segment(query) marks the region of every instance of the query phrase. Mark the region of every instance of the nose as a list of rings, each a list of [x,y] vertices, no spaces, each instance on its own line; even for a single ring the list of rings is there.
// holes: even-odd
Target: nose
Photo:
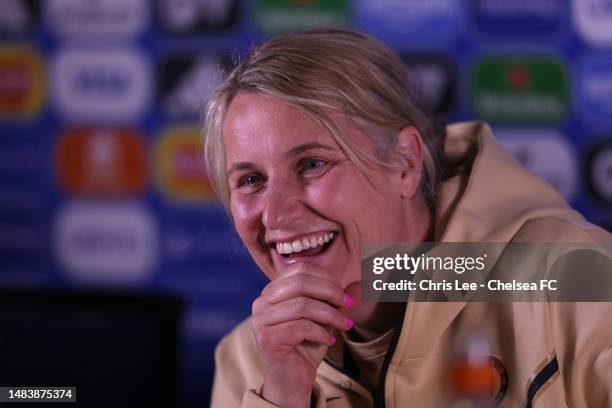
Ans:
[[[291,183],[269,183],[265,193],[262,215],[262,223],[268,229],[280,229],[288,227],[297,221],[304,214],[304,206],[300,201],[299,188]]]

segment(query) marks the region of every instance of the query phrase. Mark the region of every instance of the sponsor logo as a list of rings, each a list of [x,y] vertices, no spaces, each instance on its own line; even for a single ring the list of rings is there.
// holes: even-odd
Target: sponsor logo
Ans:
[[[587,59],[582,62],[579,67],[579,78],[578,85],[580,98],[577,98],[579,108],[586,119],[595,122],[603,122],[612,123],[612,57],[608,55],[598,55]]]
[[[509,376],[508,371],[500,359],[494,356],[489,356],[489,365],[491,374],[490,378],[491,380],[491,394],[496,404],[500,404],[507,393],[509,381]]]
[[[159,87],[160,97],[165,112],[172,117],[187,117],[199,119],[203,108],[211,96],[214,90],[222,81],[222,70],[226,71],[230,66],[229,59],[213,55],[204,55],[197,57],[172,57],[161,62],[158,76],[161,82]]]
[[[588,154],[586,162],[587,168],[587,184],[593,196],[599,200],[607,204],[612,203],[612,143],[604,142],[593,147]]]
[[[257,0],[256,9],[256,20],[260,28],[265,32],[269,34],[274,34],[279,32],[303,29],[319,25],[330,24],[343,24],[348,18],[348,0],[343,0]]]
[[[40,14],[39,1],[35,0],[4,0],[0,9],[0,34],[13,35],[19,35],[29,32],[38,25]]]
[[[31,116],[39,111],[43,102],[44,84],[42,59],[32,49],[24,47],[0,47],[0,117],[11,118],[18,118]]]
[[[53,240],[57,257],[61,267],[65,270],[69,278],[76,281],[93,281],[105,283],[145,283],[149,281],[156,261],[157,232],[151,214],[142,205],[131,203],[93,204],[95,203],[75,202],[66,206],[57,215]]]
[[[126,129],[83,129],[70,129],[58,140],[55,156],[55,165],[57,176],[62,187],[73,194],[114,195],[133,195],[141,193],[144,189],[146,176],[145,151],[141,135],[134,130]]]
[[[563,0],[517,0],[513,1],[501,0],[471,0],[470,5],[475,24],[483,33],[492,34],[533,35],[552,33],[560,27],[564,10],[566,6]]]
[[[524,130],[519,132],[511,131],[496,131],[496,138],[504,147],[508,149],[519,162],[531,172],[543,178],[560,192],[569,201],[575,196],[578,185],[578,167],[574,151],[568,141],[555,131],[537,130]]]
[[[473,83],[472,100],[474,108],[479,116],[487,120],[505,122],[557,122],[563,119],[568,110],[569,94],[567,75],[561,64],[555,59],[550,57],[528,56],[520,57],[491,57],[482,59],[473,70]]]
[[[498,357],[486,356],[471,356],[471,358],[466,358],[458,359],[452,363],[449,373],[450,386],[457,398],[466,397],[471,399],[476,398],[484,403],[490,402],[496,405],[501,403],[507,393],[509,382],[509,377],[508,370]]]
[[[166,31],[173,34],[191,34],[204,31],[229,29],[237,23],[239,3],[237,0],[157,0],[155,10],[156,18],[160,26]]]
[[[572,0],[572,16],[577,30],[584,39],[596,45],[602,45],[607,46],[612,45],[612,31],[610,28],[612,25],[612,0]]]
[[[426,106],[433,112],[437,114],[447,114],[455,104],[456,86],[456,71],[451,61],[441,56],[416,54],[412,55],[408,54],[401,57],[408,68],[409,77],[414,87]]]
[[[155,148],[154,157],[156,182],[163,192],[171,198],[179,200],[199,202],[213,200],[214,196],[211,183],[206,174],[204,167],[200,132],[198,128],[178,127],[169,130],[157,141]]]
[[[459,27],[459,2],[452,0],[419,0],[415,1],[395,0],[357,0],[355,4],[356,25],[384,40],[393,44],[404,44],[408,41],[427,41],[449,39],[455,34]]]
[[[53,63],[52,73],[55,99],[59,109],[67,118],[79,121],[108,121],[112,122],[135,121],[149,105],[152,90],[150,70],[145,59],[139,52],[124,50],[67,50],[59,53]]]
[[[93,1],[71,0],[54,0],[46,2],[45,17],[50,28],[55,32],[63,36],[85,36],[90,37],[95,36],[104,38],[113,37],[123,38],[136,35],[144,29],[148,21],[148,3],[144,0],[99,0]]]

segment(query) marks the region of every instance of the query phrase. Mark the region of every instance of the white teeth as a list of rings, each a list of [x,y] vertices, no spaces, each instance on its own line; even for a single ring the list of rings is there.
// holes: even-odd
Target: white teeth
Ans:
[[[296,240],[292,242],[280,242],[276,244],[276,248],[279,254],[287,255],[292,253],[296,253],[312,248],[322,245],[329,242],[334,238],[335,234],[333,232],[325,234],[301,239],[302,240]]]
[[[309,241],[311,249],[312,248],[313,248],[317,246],[318,245],[317,238],[315,237],[310,237]]]

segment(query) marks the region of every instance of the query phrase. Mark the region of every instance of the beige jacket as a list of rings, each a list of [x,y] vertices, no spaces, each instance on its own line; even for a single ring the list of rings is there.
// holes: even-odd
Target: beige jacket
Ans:
[[[491,355],[495,357],[504,385],[498,385],[498,400],[503,407],[612,407],[612,303],[468,303],[462,302],[442,303],[408,302],[404,319],[384,366],[384,386],[376,396],[342,368],[344,346],[341,342],[332,347],[319,368],[313,395],[313,407],[442,407],[451,340],[476,322],[488,335]],[[573,241],[612,243],[609,233],[586,222],[583,217],[569,207],[563,199],[551,186],[523,169],[495,140],[487,124],[466,123],[449,126],[446,150],[458,154],[473,146],[478,150],[472,166],[463,176],[456,176],[443,183],[436,213],[436,241],[451,242]],[[246,320],[221,341],[216,352],[216,371],[211,405],[216,408],[243,407],[274,407],[257,395],[263,382],[250,320]]]

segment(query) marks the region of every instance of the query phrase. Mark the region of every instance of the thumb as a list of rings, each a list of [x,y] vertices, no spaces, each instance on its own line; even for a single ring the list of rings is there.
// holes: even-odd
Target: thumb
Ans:
[[[354,303],[352,307],[353,308],[358,306],[361,305],[362,301],[361,281],[357,281],[350,284],[345,288],[345,293],[350,296],[353,300]]]

